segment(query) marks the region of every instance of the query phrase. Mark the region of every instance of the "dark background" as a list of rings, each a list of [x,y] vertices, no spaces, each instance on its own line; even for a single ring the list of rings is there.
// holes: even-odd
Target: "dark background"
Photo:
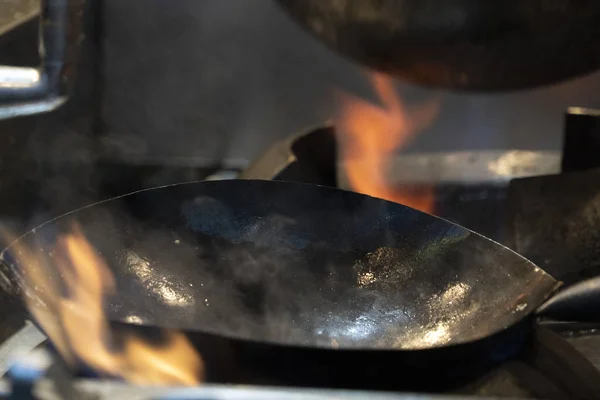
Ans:
[[[369,85],[358,66],[334,54],[299,28],[271,0],[131,0],[127,1],[105,0],[105,95],[103,110],[109,136],[127,153],[150,159],[167,159],[173,162],[203,163],[224,158],[243,161],[252,160],[274,140],[334,116],[333,88],[338,88],[364,96],[371,95]],[[553,87],[519,93],[494,95],[442,94],[442,111],[436,123],[412,144],[410,151],[449,151],[459,149],[558,149],[561,144],[563,111],[569,106],[600,106],[600,74]],[[397,88],[408,102],[435,96],[437,92],[399,83]]]
[[[29,224],[98,199],[157,184],[201,178],[214,169],[223,166],[243,167],[263,152],[273,141],[335,117],[334,90],[342,90],[370,99],[374,98],[363,69],[329,51],[289,20],[272,0],[108,0],[88,2],[87,40],[82,53],[80,73],[72,100],[61,110],[53,114],[0,122],[0,220],[4,223],[25,218]],[[442,109],[435,123],[406,147],[405,152],[514,149],[557,150],[561,147],[564,112],[568,106],[600,107],[600,73],[538,90],[503,94],[457,94],[425,89],[398,82],[398,91],[409,104],[439,95]],[[3,36],[0,42],[0,62],[5,63],[36,64],[36,23],[30,23]],[[0,14],[7,3],[0,2]]]

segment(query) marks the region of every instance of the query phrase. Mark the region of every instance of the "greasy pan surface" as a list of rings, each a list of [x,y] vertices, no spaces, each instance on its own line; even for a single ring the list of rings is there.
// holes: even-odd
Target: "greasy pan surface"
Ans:
[[[530,262],[510,250],[462,227],[398,204],[342,190],[303,184],[269,181],[236,180],[179,184],[138,192],[75,211],[42,226],[18,239],[43,254],[49,252],[57,235],[69,229],[76,220],[93,246],[99,251],[117,278],[118,292],[107,300],[107,313],[114,320],[205,332],[232,338],[287,345],[363,349],[421,349],[464,343],[501,331],[535,310],[555,289],[556,281]],[[10,248],[3,253],[2,271],[12,293],[20,293],[19,266]],[[40,285],[32,293],[44,291]]]

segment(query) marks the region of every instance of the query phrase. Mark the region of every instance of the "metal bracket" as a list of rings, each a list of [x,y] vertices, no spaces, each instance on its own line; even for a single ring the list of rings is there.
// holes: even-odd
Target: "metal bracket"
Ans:
[[[42,0],[41,5],[40,28],[40,55],[43,62],[39,68],[31,68],[7,66],[0,66],[0,120],[13,117],[40,113],[54,110],[66,101],[75,75],[75,62],[82,39],[83,5],[84,0]]]

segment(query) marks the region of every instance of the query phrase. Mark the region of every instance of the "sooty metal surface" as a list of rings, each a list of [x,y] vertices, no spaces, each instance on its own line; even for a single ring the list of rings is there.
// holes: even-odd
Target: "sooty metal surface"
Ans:
[[[508,232],[512,240],[511,247],[544,268],[548,272],[568,286],[589,278],[600,276],[600,232],[598,228],[600,221],[600,187],[597,182],[600,177],[600,169],[511,180],[508,193],[507,219]]]
[[[542,270],[510,250],[462,227],[395,203],[337,189],[288,182],[233,180],[173,185],[135,193],[78,210],[42,226],[19,239],[43,258],[51,251],[55,237],[77,220],[91,244],[99,251],[117,277],[118,292],[109,299],[108,315],[115,320],[208,332],[236,338],[290,345],[336,348],[414,349],[435,347],[471,341],[507,327],[538,307],[555,288],[556,282]],[[2,272],[10,277],[12,292],[19,293],[22,284],[14,279],[17,266],[9,248],[3,254]],[[45,288],[37,286],[38,295]]]

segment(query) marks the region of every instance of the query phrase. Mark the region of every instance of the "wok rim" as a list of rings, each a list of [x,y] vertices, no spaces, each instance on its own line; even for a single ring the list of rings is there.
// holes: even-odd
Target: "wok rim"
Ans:
[[[210,181],[203,180],[182,182],[141,189],[92,203],[75,209],[50,219],[31,229],[15,239],[0,252],[0,263],[8,266],[12,272],[13,277],[6,277],[0,270],[0,275],[10,281],[10,285],[16,288],[17,292],[9,293],[17,299],[31,317],[33,323],[41,329],[29,311],[25,303],[26,287],[19,273],[5,261],[5,253],[18,243],[24,242],[26,238],[36,235],[37,231],[60,220],[97,206],[130,196],[146,192],[174,187],[198,184],[224,183],[230,181],[241,181],[260,182],[276,185],[310,186],[317,187],[332,191],[346,192],[375,199],[402,206],[460,228],[487,241],[491,242],[494,246],[509,252],[521,259],[543,277],[553,283],[551,291],[547,289],[535,306],[527,302],[526,308],[519,312],[519,317],[514,319],[512,323],[505,326],[489,330],[486,335],[476,335],[467,340],[463,340],[452,343],[442,343],[420,347],[412,347],[404,348],[400,347],[332,346],[317,342],[309,344],[290,341],[278,341],[270,338],[262,340],[209,328],[202,329],[185,327],[177,328],[146,323],[138,324],[111,317],[106,314],[106,319],[112,327],[112,323],[134,326],[180,331],[186,333],[196,333],[225,338],[233,341],[284,347],[289,348],[305,348],[346,352],[351,351],[396,352],[418,352],[432,350],[453,348],[484,341],[514,327],[530,317],[535,317],[538,309],[557,293],[562,284],[543,269],[515,251],[504,245],[474,231],[443,218],[391,201],[349,190],[309,183],[260,179],[232,179],[228,180]]]

